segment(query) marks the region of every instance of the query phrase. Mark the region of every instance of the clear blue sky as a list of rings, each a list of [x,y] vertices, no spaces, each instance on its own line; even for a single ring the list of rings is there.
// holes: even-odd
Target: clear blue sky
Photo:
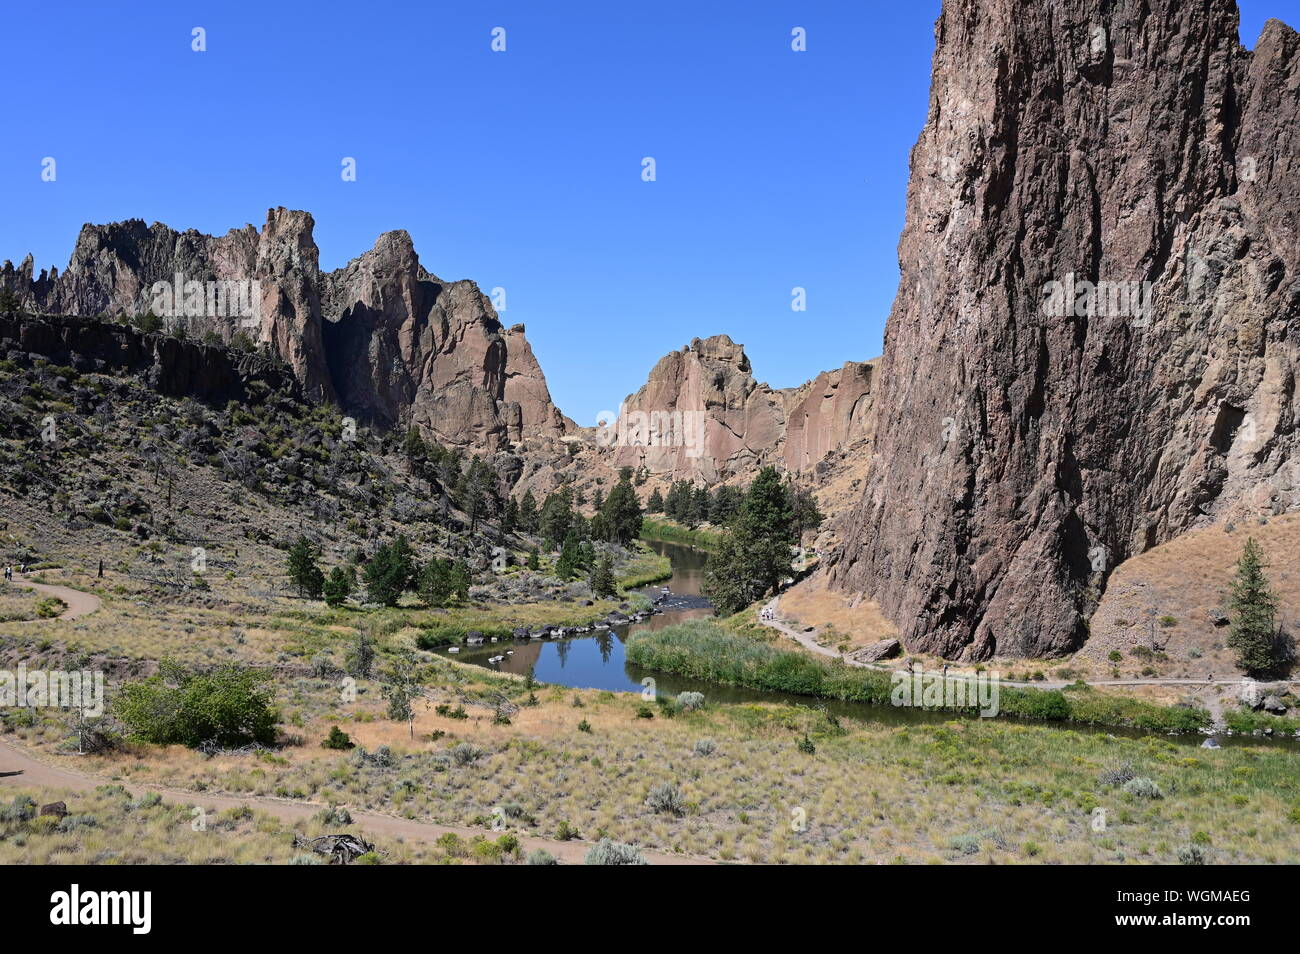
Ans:
[[[38,267],[65,266],[81,223],[137,218],[213,233],[264,220],[267,207],[280,205],[312,211],[323,267],[334,268],[367,249],[381,231],[405,227],[432,273],[507,289],[506,324],[524,322],[558,405],[583,425],[638,387],[658,357],[698,336],[725,332],[746,345],[758,378],[778,387],[796,385],[822,370],[878,354],[897,281],[896,245],[903,219],[908,155],[925,117],[937,0],[786,2],[332,2],[172,2],[11,4],[0,41],[8,88],[5,142],[0,149],[0,259],[35,255]],[[1300,26],[1300,0],[1244,0],[1242,35],[1252,46],[1267,15]],[[47,155],[58,160],[57,182],[40,181],[40,162]],[[191,28],[206,28],[208,52],[191,52]],[[807,29],[807,53],[790,50],[793,27]],[[794,286],[807,289],[807,312],[789,309]],[[491,52],[491,30],[506,28],[506,53]],[[344,156],[357,160],[357,182],[339,178]],[[640,179],[645,155],[657,160],[657,182]]]

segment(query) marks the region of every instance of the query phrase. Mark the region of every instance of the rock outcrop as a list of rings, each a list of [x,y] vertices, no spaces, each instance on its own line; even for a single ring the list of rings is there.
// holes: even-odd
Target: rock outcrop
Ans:
[[[1299,481],[1296,389],[1300,355],[1300,38],[1280,21],[1269,21],[1253,53],[1240,47],[1234,1],[946,0],[938,23],[929,117],[913,152],[899,291],[888,325],[876,403],[880,409],[872,474],[832,562],[831,584],[877,598],[910,648],[973,659],[999,655],[1054,655],[1077,649],[1111,566],[1199,524],[1286,509]]]
[[[795,389],[773,389],[755,378],[743,347],[724,334],[691,341],[690,345],[663,357],[651,371],[645,385],[623,402],[617,423],[597,436],[613,448],[613,467],[644,467],[651,475],[674,480],[685,479],[711,484],[736,478],[743,482],[763,466],[773,464],[792,472],[809,471],[832,451],[872,433],[872,389],[874,364],[850,362]]]
[[[875,422],[873,385],[879,359],[868,362],[847,362],[842,368],[824,372],[803,386],[784,392],[786,423],[782,455],[786,469],[793,472],[809,472],[830,453],[855,441],[873,437]]]
[[[279,208],[270,210],[261,232],[250,225],[217,237],[133,221],[83,228],[66,271],[34,274],[30,256],[16,269],[7,261],[0,270],[0,285],[14,292],[23,307],[39,312],[78,315],[158,315],[169,330],[181,325],[189,338],[214,337],[229,344],[240,334],[287,362],[308,397],[336,402],[359,419],[385,427],[414,425],[444,443],[490,451],[532,438],[559,439],[575,428],[552,403],[544,378],[519,325],[505,332],[488,300],[471,281],[444,282],[421,267],[409,235],[402,230],[383,234],[369,251],[334,272],[322,273],[310,214]]]
[[[82,317],[0,314],[0,354],[25,366],[34,356],[84,371],[134,374],[162,394],[174,397],[188,397],[223,405],[230,401],[246,402],[253,391],[295,391],[296,382],[280,363],[258,355],[156,333],[146,333],[126,325]]]

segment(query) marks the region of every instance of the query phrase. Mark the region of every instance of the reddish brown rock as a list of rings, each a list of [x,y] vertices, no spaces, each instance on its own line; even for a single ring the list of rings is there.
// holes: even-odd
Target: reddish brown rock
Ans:
[[[1130,555],[1208,521],[1293,508],[1298,484],[1296,374],[1300,361],[1300,154],[1300,44],[1292,29],[1270,20],[1253,54],[1239,46],[1233,0],[1120,0],[1105,4],[1075,0],[947,0],[937,27],[929,119],[913,152],[899,292],[888,324],[876,403],[881,409],[872,474],[832,565],[832,585],[869,593],[898,625],[908,648],[968,657],[1062,654],[1078,647],[1110,568]],[[1152,306],[1144,317],[1114,306],[1056,315],[1043,310],[1047,282],[1151,282]]]
[[[215,336],[228,343],[242,333],[288,363],[308,397],[334,401],[358,418],[385,427],[415,425],[442,442],[482,450],[495,450],[530,439],[557,440],[575,428],[552,403],[545,381],[520,326],[505,332],[488,300],[471,281],[444,282],[422,268],[407,232],[385,232],[368,252],[332,273],[321,273],[310,214],[279,208],[270,210],[261,232],[250,225],[217,238],[137,220],[83,228],[67,270],[33,277],[30,257],[17,269],[5,262],[0,279],[31,310],[74,315],[141,315],[153,310],[169,328],[181,324],[189,337]],[[258,305],[245,316],[209,307],[200,314],[172,314],[159,307],[156,284],[178,285],[182,285],[248,282]]]
[[[874,429],[873,379],[879,359],[871,362],[848,362],[840,369],[823,372],[802,387],[784,392],[786,423],[782,456],[787,469],[796,472],[809,471],[833,451],[857,439],[870,438]]]
[[[743,347],[726,335],[694,340],[688,347],[668,354],[654,366],[644,386],[624,401],[617,426],[601,436],[611,445],[613,466],[645,467],[651,475],[672,480],[689,479],[708,484],[736,479],[743,483],[765,465],[774,464],[793,471],[808,471],[832,451],[871,432],[872,363],[849,362],[841,369],[824,373],[799,388],[777,390],[757,381]]]

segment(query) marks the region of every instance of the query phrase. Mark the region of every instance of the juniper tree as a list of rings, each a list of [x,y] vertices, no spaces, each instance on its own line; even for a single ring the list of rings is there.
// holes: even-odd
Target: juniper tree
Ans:
[[[1277,600],[1264,573],[1265,566],[1261,549],[1252,537],[1247,540],[1230,585],[1231,628],[1227,641],[1229,647],[1236,651],[1238,665],[1249,674],[1264,674],[1276,669],[1281,662],[1275,625]]]

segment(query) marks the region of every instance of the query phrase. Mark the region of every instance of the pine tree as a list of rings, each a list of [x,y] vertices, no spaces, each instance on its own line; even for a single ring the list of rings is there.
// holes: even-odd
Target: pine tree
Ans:
[[[1236,652],[1238,665],[1251,675],[1263,675],[1274,671],[1282,661],[1274,624],[1277,610],[1277,600],[1264,573],[1265,566],[1261,549],[1252,537],[1247,540],[1230,586],[1231,628],[1226,644]]]
[[[389,606],[396,606],[404,592],[414,586],[416,575],[414,560],[408,540],[401,534],[392,544],[381,546],[375,555],[365,566],[366,587],[370,600]]]
[[[413,426],[408,429],[403,442],[403,452],[412,471],[415,472],[419,466],[427,458],[428,449],[419,430]]]
[[[311,596],[313,589],[316,596],[319,596],[323,578],[318,586],[317,578],[321,573],[315,562],[315,546],[304,536],[299,536],[288,552],[288,573],[290,580],[296,587],[300,596]]]
[[[472,583],[472,577],[468,565],[462,560],[457,559],[452,563],[451,572],[451,579],[453,595],[459,600],[463,601],[469,599],[469,590]]]
[[[564,541],[560,555],[555,568],[555,575],[562,580],[570,580],[576,576],[580,567],[579,541],[574,533],[570,532]]]
[[[793,553],[794,511],[790,490],[772,467],[764,467],[745,495],[738,512],[706,564],[704,591],[721,613],[735,612],[778,588],[783,579],[792,574]]]
[[[647,503],[646,507],[647,513],[662,513],[664,509],[665,503],[663,497],[657,487],[652,493]]]
[[[454,591],[451,560],[445,561],[434,557],[424,568],[420,576],[418,589],[422,600],[430,606],[443,606],[449,601]]]
[[[642,522],[642,510],[631,482],[630,469],[624,467],[622,476],[605,501],[600,514],[604,519],[603,528],[607,534],[607,539],[625,546],[640,535]]]
[[[510,496],[504,510],[501,522],[501,531],[503,535],[511,534],[520,524],[520,514],[518,502],[514,496]]]
[[[351,594],[353,586],[352,580],[347,572],[342,567],[335,567],[325,581],[323,591],[325,602],[332,607],[337,607],[343,604]]]
[[[611,556],[607,554],[602,554],[591,574],[590,583],[593,593],[598,598],[615,596],[617,591]]]
[[[519,509],[519,525],[522,530],[529,533],[537,532],[538,526],[538,515],[536,501],[531,490],[527,490],[520,502]]]
[[[569,531],[573,518],[571,489],[565,487],[547,497],[542,508],[539,523],[545,546],[549,549],[554,549],[562,544]]]

